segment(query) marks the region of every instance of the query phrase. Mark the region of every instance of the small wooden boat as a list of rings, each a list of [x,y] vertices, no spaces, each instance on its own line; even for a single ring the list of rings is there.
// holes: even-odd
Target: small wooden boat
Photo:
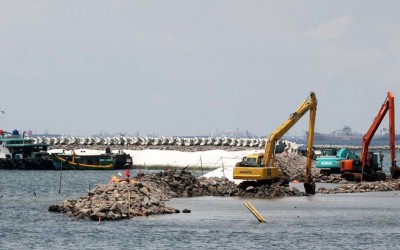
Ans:
[[[63,154],[53,154],[53,164],[56,170],[112,170],[117,169],[130,168],[132,161],[131,157],[127,154],[124,153],[120,154],[108,153],[104,154],[92,155],[77,155],[75,155],[74,151],[71,155]]]

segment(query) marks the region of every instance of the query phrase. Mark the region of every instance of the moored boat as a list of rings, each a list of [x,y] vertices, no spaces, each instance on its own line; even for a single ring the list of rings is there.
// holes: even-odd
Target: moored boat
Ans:
[[[52,154],[54,168],[57,170],[110,170],[128,168],[132,165],[132,160],[130,155],[123,153],[119,153],[115,154],[110,152],[103,154],[90,154],[80,155],[76,154],[74,150],[72,150],[71,154]]]
[[[49,144],[34,144],[35,140],[31,138],[25,136],[25,132],[21,135],[18,130],[14,130],[12,133],[0,130],[0,169],[9,169],[32,170],[50,170],[54,169],[52,161],[49,156],[47,151]]]

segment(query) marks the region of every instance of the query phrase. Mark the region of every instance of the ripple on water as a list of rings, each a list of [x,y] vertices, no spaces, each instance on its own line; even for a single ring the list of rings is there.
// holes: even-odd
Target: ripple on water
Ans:
[[[89,186],[93,187],[98,183],[105,183],[114,172],[110,171],[76,171],[64,172],[61,193],[58,194],[60,172],[52,171],[10,171],[2,170],[0,182],[0,221],[0,249],[130,249],[134,248],[155,249],[202,249],[206,248],[217,249],[305,249],[397,249],[400,229],[397,217],[400,199],[394,192],[326,195],[318,194],[312,197],[293,197],[273,199],[252,199],[252,203],[266,219],[266,223],[259,223],[243,204],[249,199],[229,197],[204,197],[184,199],[173,199],[168,203],[178,209],[190,209],[192,213],[153,216],[114,222],[81,221],[73,220],[64,214],[48,213],[49,205],[61,203],[65,198],[77,198],[86,193]]]

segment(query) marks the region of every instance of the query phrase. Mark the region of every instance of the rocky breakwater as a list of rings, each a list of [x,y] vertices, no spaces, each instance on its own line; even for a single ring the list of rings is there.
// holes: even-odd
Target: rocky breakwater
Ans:
[[[237,196],[267,198],[269,197],[302,196],[306,194],[294,188],[267,185],[242,188],[224,177],[202,178],[198,179],[189,172],[182,170],[171,170],[153,174],[147,175],[138,180],[128,183],[111,183],[99,185],[90,191],[84,196],[77,199],[68,199],[59,205],[53,205],[49,207],[49,212],[54,212],[65,213],[71,217],[77,219],[106,220],[116,220],[133,218],[139,216],[146,216],[158,214],[167,214],[181,212],[165,203],[171,198],[182,197],[211,196]]]
[[[247,185],[243,187],[239,187],[234,195],[242,197],[259,198],[280,197],[303,196],[307,196],[307,194],[293,187],[289,187],[276,185],[271,184],[273,185]]]
[[[208,195],[217,196],[230,196],[245,197],[268,198],[277,197],[300,196],[306,196],[307,194],[295,188],[280,186],[276,184],[268,185],[270,184],[261,185],[256,182],[248,182],[245,184],[241,184],[237,185],[233,182],[224,177],[219,178],[217,177],[211,177],[209,178],[200,178],[199,181],[200,187],[207,190]]]
[[[317,192],[320,193],[328,194],[345,193],[355,193],[372,192],[393,191],[400,190],[400,180],[390,180],[388,181],[367,182],[355,183],[349,183],[345,181],[341,182],[337,187],[330,189],[322,187],[318,188]]]
[[[176,213],[175,209],[165,204],[164,201],[167,198],[158,190],[154,190],[151,186],[146,183],[127,184],[119,183],[107,183],[109,184],[100,185],[92,190],[86,195],[76,200],[70,199],[66,200],[60,205],[53,205],[49,207],[49,211],[54,212],[61,212],[78,219],[105,220],[115,220],[132,218],[136,216],[146,216],[154,214]]]
[[[285,177],[288,181],[297,181],[304,182],[305,179],[306,165],[307,158],[303,156],[296,154],[289,154],[284,153],[280,154],[276,154],[276,164],[282,172]],[[327,176],[320,174],[320,170],[315,168],[315,161],[312,162],[311,174],[314,182],[329,183],[338,183],[344,180],[341,176],[337,174],[333,174],[329,176]]]

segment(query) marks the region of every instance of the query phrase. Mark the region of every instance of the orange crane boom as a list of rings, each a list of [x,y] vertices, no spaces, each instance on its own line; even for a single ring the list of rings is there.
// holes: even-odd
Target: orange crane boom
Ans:
[[[363,171],[365,170],[369,171],[367,161],[368,163],[368,150],[371,140],[386,114],[389,110],[389,133],[390,145],[391,165],[390,165],[392,177],[395,177],[393,172],[396,172],[396,168],[397,168],[396,164],[395,139],[395,112],[394,97],[393,93],[389,90],[387,97],[381,107],[371,126],[367,132],[363,137],[362,146],[361,157],[360,159],[362,163],[362,167]]]
[[[397,178],[400,174],[400,170],[396,165],[395,138],[395,111],[394,98],[393,94],[390,90],[387,96],[372,124],[368,130],[363,137],[362,142],[362,147],[361,152],[360,161],[348,160],[341,160],[341,170],[344,176],[355,176],[359,175],[362,181],[364,176],[369,178],[369,180],[380,180],[386,176],[381,172],[381,168],[377,167],[376,158],[374,163],[372,159],[372,152],[369,152],[369,146],[372,139],[385,116],[389,112],[389,125],[390,147],[391,163],[390,167],[392,178]],[[361,170],[359,167],[360,165],[357,163],[361,163]],[[382,161],[382,158],[379,160]]]

